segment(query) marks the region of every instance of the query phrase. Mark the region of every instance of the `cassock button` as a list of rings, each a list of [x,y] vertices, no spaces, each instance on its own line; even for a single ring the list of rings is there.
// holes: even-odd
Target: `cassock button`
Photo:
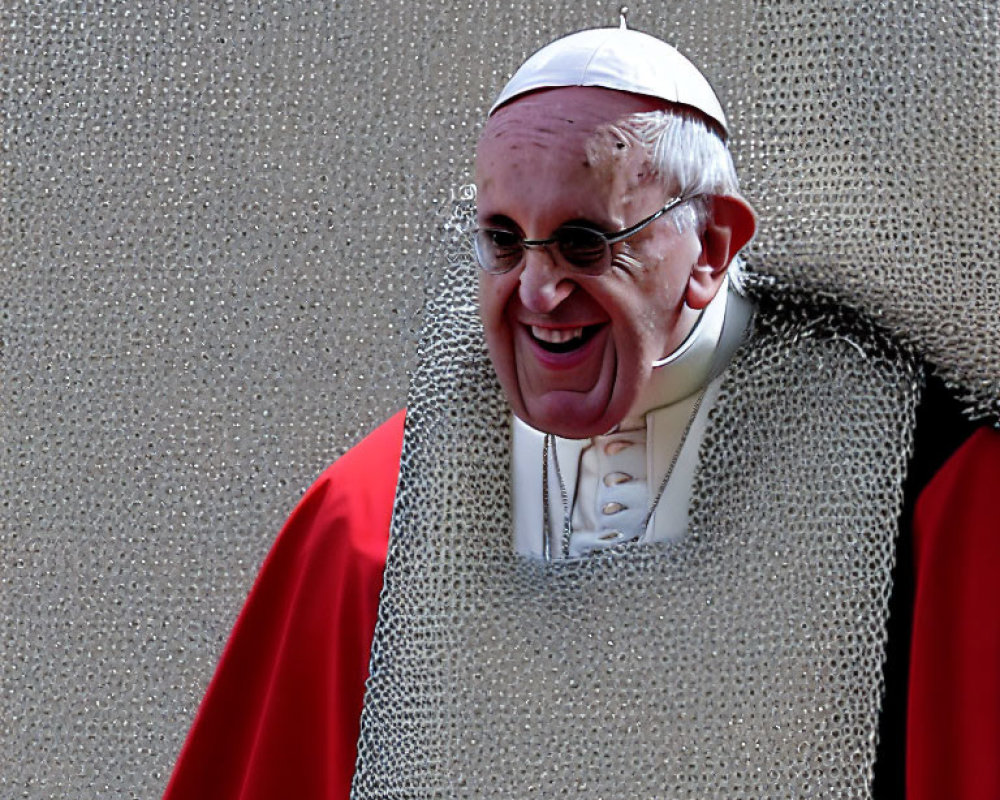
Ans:
[[[623,472],[611,472],[604,476],[603,481],[604,485],[610,487],[626,483],[633,480],[633,476]]]
[[[606,515],[612,515],[620,512],[626,508],[622,503],[616,502],[607,502],[602,508],[602,513]]]
[[[606,455],[613,456],[621,452],[628,447],[632,446],[633,442],[627,441],[617,440],[607,443],[604,447]]]
[[[616,530],[602,535],[598,538],[602,541],[613,541],[617,539],[622,537],[622,533]]]

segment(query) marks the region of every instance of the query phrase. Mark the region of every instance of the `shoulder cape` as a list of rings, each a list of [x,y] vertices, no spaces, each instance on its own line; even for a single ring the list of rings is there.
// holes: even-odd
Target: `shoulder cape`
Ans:
[[[401,411],[326,470],[303,498],[280,533],[238,619],[166,791],[165,800],[297,798],[348,798],[355,764],[359,720],[387,548],[403,432]],[[908,799],[920,800],[947,796],[988,799],[1000,795],[1000,613],[1000,519],[996,510],[1000,487],[1000,432],[980,428],[926,485],[917,504],[912,531],[916,576],[907,734]]]
[[[353,774],[361,708],[385,560],[401,450],[404,414],[400,411],[327,469],[301,500],[277,538],[241,612],[166,790],[165,800],[238,800],[347,798]]]

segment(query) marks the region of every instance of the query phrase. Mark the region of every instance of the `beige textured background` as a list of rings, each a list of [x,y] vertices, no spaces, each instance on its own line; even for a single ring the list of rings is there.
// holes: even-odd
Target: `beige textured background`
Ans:
[[[273,3],[27,2],[0,5],[0,340],[0,613],[0,796],[16,798],[158,797],[244,595],[283,518],[316,473],[404,402],[422,307],[439,274],[438,231],[457,187],[466,183],[480,112],[524,55],[559,33],[617,21],[618,2],[401,0]],[[764,224],[749,263],[761,273],[868,308],[913,341],[987,405],[1000,396],[996,237],[998,178],[997,16],[992,2],[938,3],[677,2],[631,3],[633,25],[670,39],[706,68],[729,112],[739,167]]]

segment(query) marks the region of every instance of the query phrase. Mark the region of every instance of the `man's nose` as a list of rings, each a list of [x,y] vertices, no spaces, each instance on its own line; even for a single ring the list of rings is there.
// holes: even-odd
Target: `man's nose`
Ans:
[[[549,313],[559,306],[561,302],[573,292],[576,287],[571,271],[550,251],[549,246],[538,246],[527,249],[519,279],[519,297],[523,306],[528,310],[538,313]]]

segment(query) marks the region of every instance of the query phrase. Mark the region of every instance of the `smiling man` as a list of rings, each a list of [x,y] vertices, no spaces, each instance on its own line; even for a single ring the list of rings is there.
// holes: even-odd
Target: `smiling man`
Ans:
[[[686,527],[687,496],[706,409],[704,396],[742,334],[741,326],[730,324],[728,342],[719,347],[727,305],[727,268],[756,227],[753,212],[739,195],[735,171],[723,137],[724,118],[705,79],[679,53],[641,33],[623,31],[631,47],[649,47],[648,60],[682,79],[657,84],[658,76],[637,78],[639,93],[590,86],[540,87],[534,61],[527,62],[497,103],[480,140],[476,162],[478,228],[474,237],[481,270],[479,306],[491,360],[515,415],[513,484],[516,550],[525,554],[575,556],[631,540],[656,541],[678,536]],[[567,61],[586,54],[586,39],[607,50],[606,33],[579,34]],[[549,449],[555,478],[550,497],[567,501],[558,509],[535,489],[548,489]],[[673,489],[669,510],[657,513],[660,499]],[[552,59],[543,56],[548,76],[542,83],[552,83]],[[730,313],[745,322],[745,308]],[[676,471],[682,449],[687,459]]]
[[[669,45],[635,31],[600,28],[557,40],[528,59],[501,93],[484,127],[476,156],[479,320],[502,397],[484,365],[463,262],[432,318],[406,421],[400,413],[328,469],[297,507],[270,554],[237,625],[167,791],[168,798],[346,797],[353,781],[353,797],[860,797],[876,789],[880,797],[996,797],[1000,722],[988,709],[999,703],[1000,635],[980,639],[967,631],[996,630],[998,544],[989,500],[1000,478],[1000,436],[959,424],[907,465],[922,367],[862,315],[792,291],[741,292],[737,254],[755,233],[755,214],[739,192],[721,107],[703,75]],[[886,624],[901,505],[905,541],[915,531],[916,593],[896,592],[888,646]],[[946,397],[921,414],[941,425]]]
[[[476,253],[481,269],[479,305],[490,357],[515,416],[513,486],[516,549],[523,554],[575,556],[631,540],[654,541],[680,536],[686,526],[687,494],[707,404],[702,400],[743,331],[730,323],[727,346],[719,347],[729,298],[726,292],[728,266],[755,230],[754,212],[738,193],[736,173],[724,139],[725,120],[711,87],[683,55],[654,39],[634,31],[620,31],[621,45],[649,50],[644,61],[660,68],[647,75],[619,75],[633,84],[628,92],[599,86],[560,86],[554,63],[565,71],[594,70],[593,52],[609,53],[608,32],[581,33],[528,60],[497,102],[481,137],[476,158],[477,212]],[[656,514],[663,493],[673,493],[670,512]],[[566,500],[558,509],[535,489]],[[549,493],[550,450],[555,481]],[[743,307],[729,316],[746,321]],[[686,461],[674,472],[683,449]],[[549,435],[540,446],[538,431]]]
[[[484,272],[480,286],[480,309],[492,361],[516,415],[536,428],[576,439],[605,433],[658,400],[649,390],[656,363],[680,346],[723,283],[729,263],[754,230],[753,212],[736,194],[735,179],[707,187],[700,171],[695,185],[684,185],[668,164],[653,163],[654,138],[642,139],[638,130],[656,128],[657,138],[675,138],[732,169],[725,146],[706,121],[666,101],[601,88],[569,87],[537,91],[503,106],[489,119],[477,153],[478,257]],[[672,160],[697,157],[672,151]],[[717,140],[698,147],[698,138]]]

